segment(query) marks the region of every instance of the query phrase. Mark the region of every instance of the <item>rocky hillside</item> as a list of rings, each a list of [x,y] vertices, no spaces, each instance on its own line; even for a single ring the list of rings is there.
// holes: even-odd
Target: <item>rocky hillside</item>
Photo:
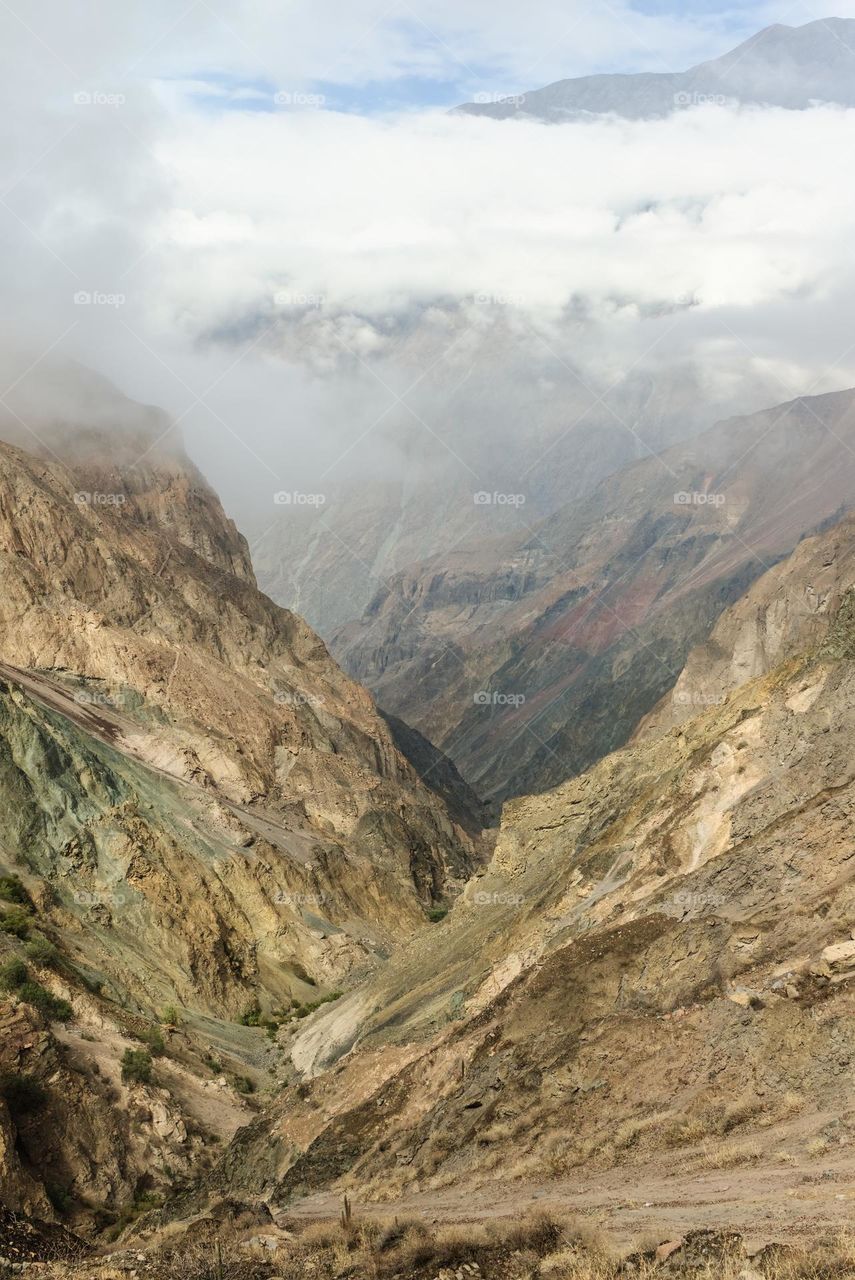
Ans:
[[[245,543],[181,448],[158,443],[159,421],[126,434],[118,450],[103,434],[43,432],[38,454],[0,444],[0,890],[0,1182],[3,1202],[44,1216],[67,1205],[91,1227],[99,1205],[114,1213],[190,1173],[209,1146],[229,1136],[248,1112],[244,1095],[269,1085],[282,1059],[269,1037],[278,1022],[301,1018],[384,962],[396,945],[451,901],[475,866],[476,825],[465,831],[406,759],[366,691],[344,676],[306,623],[264,598],[255,585]],[[125,1051],[148,1053],[148,1044],[160,1054],[151,1080],[120,1069]]]
[[[275,1100],[270,1114],[238,1134],[215,1178],[223,1185],[283,1202],[299,1191],[349,1187],[361,1198],[390,1199],[452,1188],[574,1176],[589,1183],[598,1170],[620,1169],[620,1186],[651,1160],[665,1182],[704,1170],[776,1166],[845,1182],[855,1133],[852,1086],[855,1063],[855,883],[850,831],[855,800],[854,522],[850,520],[803,545],[722,618],[716,632],[715,661],[732,673],[748,660],[748,676],[724,688],[715,670],[700,678],[701,649],[690,658],[684,687],[717,689],[716,698],[678,726],[649,724],[643,739],[552,791],[507,803],[493,862],[469,886],[446,920],[421,934],[380,976],[296,1033],[280,1033],[306,1082]],[[792,603],[777,640],[751,654],[745,640],[747,619],[781,619],[782,587]],[[818,590],[826,606],[810,608]]]
[[[626,468],[603,482],[586,501],[568,504],[524,538],[505,538],[471,553],[435,558],[406,570],[376,595],[362,620],[337,634],[333,647],[349,671],[373,689],[382,707],[420,729],[453,760],[464,777],[482,795],[500,798],[553,786],[626,742],[640,720],[674,684],[690,649],[708,636],[719,614],[761,573],[795,546],[803,535],[838,517],[851,502],[855,473],[855,393],[845,392],[799,400],[752,416],[727,420],[692,440]]]

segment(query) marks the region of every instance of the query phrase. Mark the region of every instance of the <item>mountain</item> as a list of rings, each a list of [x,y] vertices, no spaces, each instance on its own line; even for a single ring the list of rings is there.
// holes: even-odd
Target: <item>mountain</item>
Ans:
[[[158,1194],[247,1118],[246,1095],[268,1079],[282,1057],[268,1039],[264,1024],[301,1015],[387,961],[390,951],[458,893],[478,861],[474,819],[464,831],[402,753],[366,691],[343,675],[311,628],[258,592],[244,540],[174,438],[160,440],[164,421],[146,417],[140,430],[40,430],[38,453],[0,443],[0,935],[0,1197],[7,1206],[51,1217],[51,1189],[91,1229],[93,1205],[120,1206],[144,1191]],[[119,1064],[122,1055],[163,1041],[152,1093],[142,1097]]]
[[[371,364],[384,383],[407,402],[366,417],[353,446],[331,446],[327,465],[305,473],[283,469],[283,497],[301,489],[324,500],[318,503],[256,501],[241,517],[262,589],[281,604],[298,612],[329,642],[339,629],[361,616],[373,597],[407,566],[431,556],[445,560],[461,550],[474,552],[502,534],[522,536],[561,506],[587,497],[605,476],[711,426],[720,417],[772,402],[775,385],[745,370],[718,379],[714,370],[689,360],[596,378],[562,349],[551,332],[543,334],[502,302],[484,303],[457,311],[434,310],[443,319],[424,324]]]
[[[796,1188],[828,1181],[844,1186],[852,1171],[855,930],[851,813],[855,798],[855,520],[851,516],[768,572],[720,619],[714,641],[692,651],[683,686],[709,699],[678,727],[650,722],[642,739],[553,790],[506,803],[495,854],[442,923],[418,935],[381,973],[300,1030],[282,1033],[303,1082],[275,1099],[269,1112],[238,1135],[209,1184],[277,1206],[310,1193],[303,1214],[327,1215],[344,1189],[359,1203],[395,1201],[395,1213],[510,1213],[534,1197],[585,1212],[632,1235],[686,1219],[699,1196],[718,1222],[765,1239],[781,1225],[822,1221],[830,1231],[845,1221],[846,1199],[800,1200]]]
[[[675,73],[602,74],[562,80],[542,88],[486,102],[468,102],[455,109],[460,113],[497,119],[532,118],[556,124],[610,114],[629,119],[658,119],[686,107],[708,103],[731,103],[805,109],[818,102],[855,106],[855,19],[829,17],[795,27],[778,24],[766,28],[721,57]]]
[[[719,614],[766,568],[850,505],[855,475],[855,392],[804,398],[748,417],[727,420],[692,440],[627,467],[602,482],[586,500],[568,504],[522,538],[497,540],[472,554],[441,555],[407,569],[379,591],[359,623],[343,628],[333,639],[333,649],[348,671],[372,689],[382,707],[420,730],[453,760],[463,776],[481,795],[499,799],[555,785],[626,742],[640,720],[675,682],[691,646],[707,637]]]

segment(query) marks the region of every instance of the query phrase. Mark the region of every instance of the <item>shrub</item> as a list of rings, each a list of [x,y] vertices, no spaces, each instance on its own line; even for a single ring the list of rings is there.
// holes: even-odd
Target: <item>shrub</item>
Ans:
[[[30,900],[18,876],[0,876],[0,900],[21,905],[29,905]]]
[[[227,1078],[232,1087],[238,1092],[245,1095],[253,1094],[255,1091],[255,1084],[249,1077],[234,1073],[229,1073]]]
[[[71,1019],[73,1011],[68,1001],[55,996],[38,983],[26,981],[16,990],[19,998],[32,1005],[48,1019],[56,1021],[67,1021]]]
[[[240,1024],[245,1026],[256,1027],[260,1026],[262,1021],[262,1011],[259,1003],[256,999],[252,1004],[247,1007],[241,1015],[239,1019]]]
[[[297,1006],[295,1010],[296,1017],[301,1019],[306,1017],[327,1003],[333,1002],[341,998],[343,994],[341,991],[335,991],[315,1001]]]
[[[167,1005],[163,1010],[160,1016],[160,1022],[167,1027],[176,1028],[181,1024],[182,1019],[179,1011],[177,1007],[173,1005]]]
[[[138,1037],[143,1043],[147,1045],[150,1053],[154,1057],[162,1056],[165,1052],[165,1044],[163,1036],[159,1028],[154,1025],[141,1031]]]
[[[32,921],[31,914],[21,905],[12,905],[0,915],[0,930],[24,940],[28,935],[30,925]]]
[[[25,945],[25,953],[34,963],[47,966],[56,963],[59,957],[59,952],[56,946],[42,934],[36,932]]]
[[[434,907],[428,910],[428,918],[433,923],[438,923],[445,919],[448,914],[448,909],[441,907]]]
[[[46,1093],[42,1086],[31,1077],[11,1072],[5,1072],[0,1075],[0,1095],[5,1101],[13,1117],[33,1112],[39,1109],[46,1103]]]
[[[126,1048],[121,1060],[121,1073],[123,1082],[129,1082],[150,1083],[152,1076],[152,1070],[153,1066],[151,1053],[145,1049],[134,1050]]]
[[[28,971],[25,965],[18,957],[8,959],[0,968],[0,988],[5,991],[11,992],[16,990],[28,980]]]

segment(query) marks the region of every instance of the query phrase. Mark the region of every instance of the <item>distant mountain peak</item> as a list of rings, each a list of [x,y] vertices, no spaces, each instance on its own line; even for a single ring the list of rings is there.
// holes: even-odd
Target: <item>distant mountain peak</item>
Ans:
[[[855,19],[832,17],[817,19],[798,27],[776,23],[759,31],[731,51],[681,72],[599,74],[560,80],[544,87],[492,101],[464,103],[455,112],[499,119],[524,118],[560,123],[607,115],[636,119],[662,118],[687,107],[732,102],[742,105],[775,106],[797,110],[806,109],[818,101],[855,107]]]

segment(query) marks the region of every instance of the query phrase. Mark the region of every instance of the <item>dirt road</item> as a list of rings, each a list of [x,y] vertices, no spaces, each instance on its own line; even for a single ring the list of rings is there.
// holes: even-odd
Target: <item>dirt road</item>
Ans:
[[[388,1218],[407,1215],[447,1223],[517,1217],[531,1208],[546,1207],[577,1215],[601,1227],[619,1245],[628,1246],[643,1238],[670,1239],[700,1227],[728,1227],[742,1232],[751,1248],[773,1241],[806,1240],[852,1228],[855,1218],[855,1150],[847,1149],[839,1154],[797,1164],[769,1164],[688,1175],[677,1172],[660,1158],[652,1164],[577,1176],[540,1185],[492,1183],[472,1190],[455,1188],[412,1194],[397,1201],[371,1205],[354,1202],[354,1213]],[[283,1222],[339,1218],[341,1198],[324,1192],[292,1203],[278,1215]]]

